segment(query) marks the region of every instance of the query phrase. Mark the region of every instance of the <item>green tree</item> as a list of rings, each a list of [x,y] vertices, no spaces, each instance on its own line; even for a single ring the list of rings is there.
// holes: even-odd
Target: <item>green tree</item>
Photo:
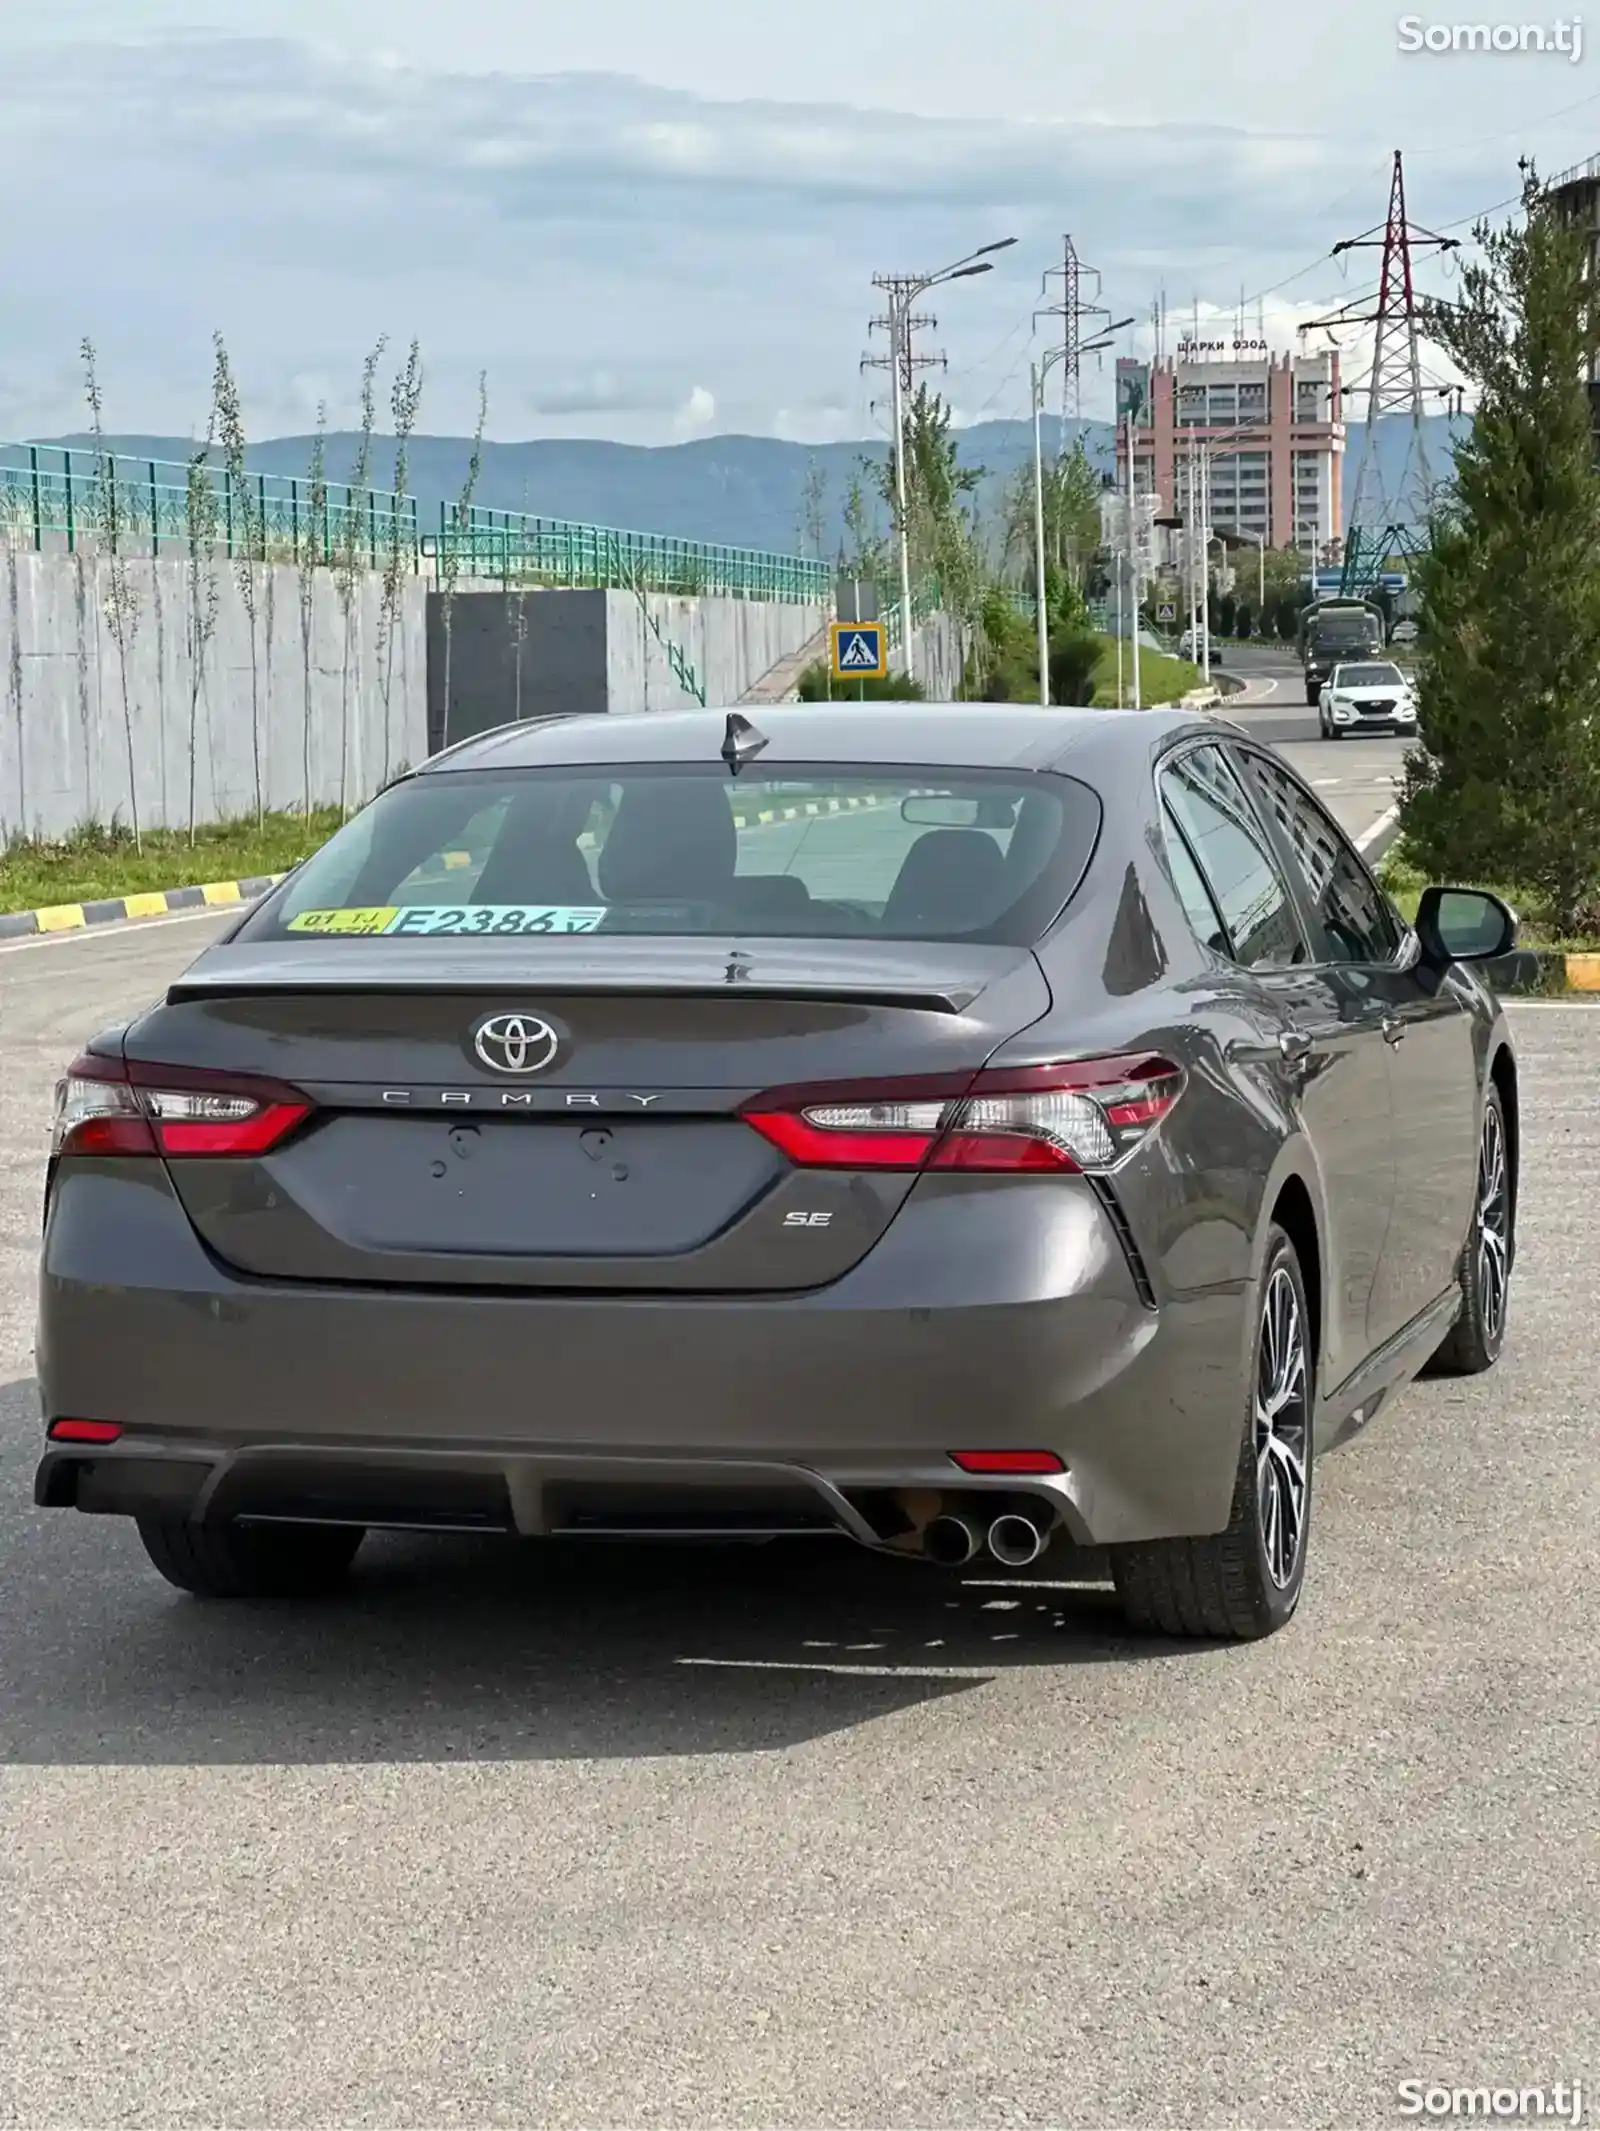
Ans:
[[[1042,466],[1041,494],[1046,565],[1065,572],[1081,591],[1086,590],[1101,547],[1101,482],[1080,440],[1071,452]],[[1008,570],[1025,571],[1028,590],[1034,585],[1036,525],[1033,468],[1031,462],[1017,469],[1006,495],[1003,520],[1003,564]]]
[[[1264,579],[1266,600],[1269,605],[1280,599],[1292,602],[1297,609],[1306,604],[1310,597],[1309,573],[1310,567],[1305,551],[1292,547],[1267,548],[1259,565]]]
[[[964,626],[973,642],[977,675],[987,674],[991,649],[983,626],[987,595],[994,578],[974,497],[987,469],[963,463],[952,430],[952,411],[942,397],[923,384],[912,395],[903,412],[905,448],[905,525],[913,589],[937,598],[938,604]],[[874,466],[879,493],[897,532],[899,503],[893,454]]]
[[[801,544],[801,552],[808,557],[820,560],[825,558],[828,479],[826,469],[813,454],[808,459],[800,501],[797,530]]]
[[[972,699],[994,702],[1037,703],[1039,694],[1039,666],[1036,618],[1002,585],[990,584],[981,603],[966,679],[966,694]],[[1047,570],[1046,605],[1051,702],[1062,705],[1090,705],[1094,699],[1096,673],[1105,640],[1093,629],[1080,592],[1065,571]]]
[[[849,481],[841,514],[844,534],[839,561],[844,573],[861,581],[874,583],[880,591],[880,605],[893,580],[894,569],[891,551],[867,485],[867,476],[877,481],[880,470],[870,461],[862,458]]]
[[[1585,372],[1600,349],[1600,313],[1587,275],[1585,239],[1563,221],[1530,170],[1519,216],[1499,229],[1477,226],[1478,260],[1463,266],[1459,301],[1430,307],[1429,332],[1475,389],[1477,403],[1469,434],[1456,448],[1454,493],[1419,570],[1423,645],[1419,666],[1420,748],[1408,764],[1400,816],[1408,853],[1427,872],[1511,883],[1537,897],[1558,934],[1578,929],[1600,878],[1600,477],[1595,466]]]

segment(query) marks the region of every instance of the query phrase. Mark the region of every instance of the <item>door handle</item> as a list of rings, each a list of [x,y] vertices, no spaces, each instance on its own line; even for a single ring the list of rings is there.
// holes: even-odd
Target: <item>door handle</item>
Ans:
[[[1406,1025],[1404,1021],[1394,1016],[1385,1016],[1382,1022],[1382,1031],[1385,1041],[1392,1047],[1397,1046],[1406,1036]]]

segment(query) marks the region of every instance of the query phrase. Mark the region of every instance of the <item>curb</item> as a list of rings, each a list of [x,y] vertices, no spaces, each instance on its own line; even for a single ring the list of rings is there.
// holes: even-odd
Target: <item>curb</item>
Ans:
[[[205,907],[224,907],[255,901],[288,876],[282,874],[133,894],[126,897],[52,906],[24,912],[0,914],[0,940],[77,932],[93,927]]]
[[[790,821],[854,811],[877,809],[887,803],[884,795],[871,793],[804,802],[795,805],[756,810],[733,808],[735,828],[748,829],[783,821]]]
[[[1483,966],[1486,979],[1496,992],[1523,995],[1600,994],[1600,953],[1521,949]]]

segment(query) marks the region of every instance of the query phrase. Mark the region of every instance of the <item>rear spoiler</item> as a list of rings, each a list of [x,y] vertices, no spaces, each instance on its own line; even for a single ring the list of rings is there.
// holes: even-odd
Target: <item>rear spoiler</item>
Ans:
[[[541,1000],[603,996],[726,998],[731,994],[801,1002],[873,1006],[958,1015],[965,1013],[989,986],[970,982],[945,986],[784,980],[767,982],[740,973],[718,983],[640,977],[587,982],[574,978],[556,982],[488,976],[476,983],[464,983],[458,975],[441,981],[336,977],[319,973],[292,980],[183,979],[168,988],[166,1003],[171,1006],[231,998],[300,996],[330,990],[345,996],[460,996],[478,999],[496,992],[523,996],[536,987]]]

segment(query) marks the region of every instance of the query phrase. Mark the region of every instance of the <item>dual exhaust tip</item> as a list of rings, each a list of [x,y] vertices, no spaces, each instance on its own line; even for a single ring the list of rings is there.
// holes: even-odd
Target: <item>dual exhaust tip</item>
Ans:
[[[943,1514],[930,1521],[923,1536],[926,1556],[941,1566],[959,1567],[969,1562],[985,1547],[992,1558],[1004,1566],[1020,1568],[1031,1565],[1045,1550],[1051,1534],[1030,1516],[1010,1511],[994,1518],[985,1531],[964,1514]]]

